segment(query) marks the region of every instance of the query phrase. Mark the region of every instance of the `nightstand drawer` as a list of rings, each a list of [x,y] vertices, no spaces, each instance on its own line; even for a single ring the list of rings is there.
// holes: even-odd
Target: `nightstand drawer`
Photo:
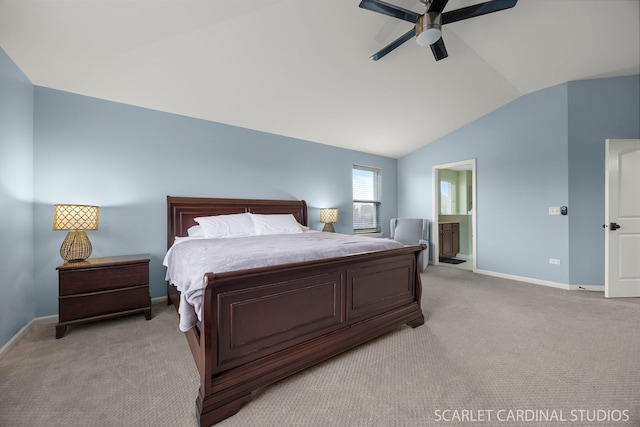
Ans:
[[[63,296],[81,293],[94,292],[113,289],[126,288],[137,285],[141,285],[148,284],[148,262],[145,263],[93,268],[89,268],[82,270],[72,270],[60,271],[59,276],[59,295]]]
[[[59,322],[63,322],[126,311],[150,307],[150,302],[149,289],[147,285],[142,285],[120,290],[89,293],[59,298]]]

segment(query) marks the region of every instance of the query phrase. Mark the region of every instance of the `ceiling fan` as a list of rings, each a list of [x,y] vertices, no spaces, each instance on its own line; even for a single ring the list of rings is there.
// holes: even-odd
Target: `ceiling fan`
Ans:
[[[449,0],[418,0],[427,7],[426,12],[421,15],[415,12],[377,0],[362,0],[358,7],[407,21],[415,24],[414,28],[409,31],[370,57],[376,61],[380,59],[407,41],[415,36],[418,44],[422,46],[430,45],[432,51],[436,61],[446,58],[448,54],[441,36],[441,29],[443,25],[495,12],[514,7],[518,0],[494,0],[442,13]]]

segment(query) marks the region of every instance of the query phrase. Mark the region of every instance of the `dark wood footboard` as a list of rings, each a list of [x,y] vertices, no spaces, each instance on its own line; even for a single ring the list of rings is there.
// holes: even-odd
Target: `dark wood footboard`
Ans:
[[[201,331],[191,330],[190,344],[200,375],[201,384],[197,404],[201,427],[212,425],[236,413],[244,402],[251,400],[252,392],[390,331],[405,323],[415,328],[425,322],[419,303],[421,290],[420,278],[416,271],[416,255],[423,247],[408,248],[307,263],[221,274],[206,273],[207,288],[204,295]]]
[[[200,389],[196,404],[200,426],[213,425],[235,414],[251,398],[254,391],[350,349],[403,325],[417,327],[425,322],[420,305],[421,293],[420,275],[417,269],[417,257],[423,246],[412,246],[397,249],[218,274],[208,273],[204,275],[206,287],[202,303],[201,324],[185,333],[200,375]],[[168,300],[178,307],[179,295],[173,286],[168,285]],[[170,217],[179,210],[170,202]],[[184,232],[186,224],[178,226]],[[306,221],[306,204],[303,215]],[[187,214],[192,217],[194,208]]]

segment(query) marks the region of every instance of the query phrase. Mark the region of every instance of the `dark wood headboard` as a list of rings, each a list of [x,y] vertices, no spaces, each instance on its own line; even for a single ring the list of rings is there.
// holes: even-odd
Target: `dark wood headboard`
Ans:
[[[269,200],[247,199],[201,198],[167,196],[167,238],[168,248],[172,245],[175,236],[187,236],[187,229],[196,224],[195,217],[242,213],[248,212],[258,214],[292,214],[300,224],[307,226],[307,206],[305,200]]]

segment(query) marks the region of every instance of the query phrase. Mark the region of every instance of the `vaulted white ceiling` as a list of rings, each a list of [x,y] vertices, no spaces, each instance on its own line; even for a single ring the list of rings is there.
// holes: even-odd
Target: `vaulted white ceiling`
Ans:
[[[36,85],[375,154],[399,158],[521,96],[543,88],[574,80],[640,73],[640,0],[519,0],[515,8],[443,26],[443,36],[450,57],[436,63],[430,51],[411,40],[377,62],[368,57],[411,28],[412,24],[359,8],[357,0],[0,0],[0,46],[26,75]],[[417,0],[385,0],[390,3],[422,13],[425,7]],[[482,2],[477,0],[449,0],[446,11]]]

